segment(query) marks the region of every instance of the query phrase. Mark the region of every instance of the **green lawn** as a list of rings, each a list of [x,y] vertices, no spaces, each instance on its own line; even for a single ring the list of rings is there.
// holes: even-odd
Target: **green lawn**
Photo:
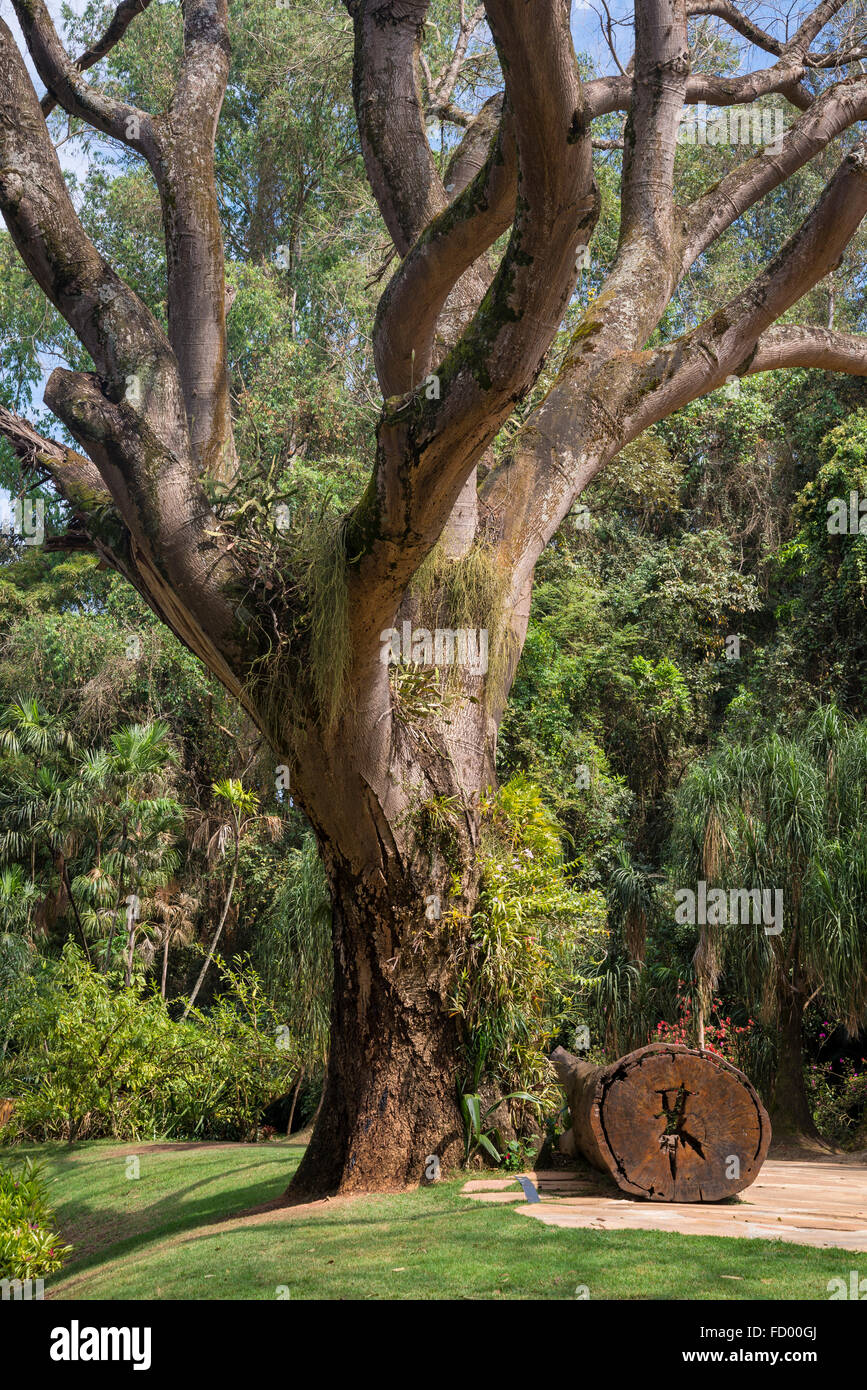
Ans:
[[[608,1232],[556,1229],[517,1215],[509,1207],[477,1204],[461,1196],[462,1177],[408,1194],[341,1201],[304,1213],[298,1209],[245,1218],[238,1214],[278,1197],[302,1155],[298,1145],[275,1142],[257,1145],[139,1147],[139,1178],[128,1177],[127,1146],[105,1143],[27,1147],[0,1153],[3,1165],[29,1154],[44,1165],[62,1234],[76,1249],[64,1271],[46,1284],[46,1295],[58,1299],[408,1299],[571,1299],[583,1284],[592,1299],[828,1299],[827,1281],[850,1269],[851,1253],[772,1242],[637,1231]]]

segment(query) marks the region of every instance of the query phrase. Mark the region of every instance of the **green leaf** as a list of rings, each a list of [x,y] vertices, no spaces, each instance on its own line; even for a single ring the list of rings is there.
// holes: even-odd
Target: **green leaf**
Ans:
[[[470,1094],[461,1095],[462,1109],[465,1119],[469,1120],[472,1134],[476,1137],[480,1136],[481,1126],[481,1099],[479,1094]]]
[[[478,1144],[497,1162],[501,1162],[501,1156],[496,1148],[487,1135],[481,1133],[478,1137]]]

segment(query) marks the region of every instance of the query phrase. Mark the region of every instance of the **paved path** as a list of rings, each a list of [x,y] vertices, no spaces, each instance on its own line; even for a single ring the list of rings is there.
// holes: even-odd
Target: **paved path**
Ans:
[[[867,1163],[767,1159],[755,1183],[730,1202],[719,1204],[669,1204],[634,1200],[599,1179],[560,1172],[527,1173],[539,1191],[541,1202],[529,1204],[513,1178],[468,1181],[463,1190],[471,1199],[487,1203],[515,1203],[518,1213],[557,1226],[611,1230],[621,1228],[669,1230],[686,1234],[775,1239],[808,1245],[867,1251]]]

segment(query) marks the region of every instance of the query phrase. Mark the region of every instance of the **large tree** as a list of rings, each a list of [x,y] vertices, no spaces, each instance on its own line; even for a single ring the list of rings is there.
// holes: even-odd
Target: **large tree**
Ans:
[[[116,45],[149,0],[124,0],[103,37],[75,60],[62,44],[43,0],[12,0],[36,70],[47,90],[41,103],[9,28],[0,20],[0,208],[23,262],[89,354],[92,370],[54,370],[44,396],[81,451],[40,438],[26,421],[3,411],[0,427],[23,459],[49,476],[71,508],[69,544],[94,546],[241,702],[271,745],[317,835],[333,898],[334,1002],[325,1102],[294,1186],[299,1195],[408,1184],[421,1178],[429,1155],[457,1156],[460,1121],[455,1098],[461,1040],[451,1004],[454,967],[477,895],[481,792],[493,782],[497,733],[526,631],[535,564],[591,478],[648,427],[735,377],[797,365],[867,376],[867,338],[791,321],[790,310],[838,265],[867,210],[867,147],[856,130],[867,115],[863,36],[848,0],[806,6],[796,27],[761,26],[727,0],[641,0],[634,8],[634,56],[607,75],[581,81],[566,0],[489,0],[471,12],[460,3],[453,58],[436,74],[420,56],[431,0],[345,0],[355,34],[353,94],[366,175],[399,258],[372,327],[382,405],[368,485],[358,503],[333,526],[283,532],[256,551],[231,525],[221,501],[237,472],[226,350],[227,288],[213,145],[231,62],[227,0],[184,0],[176,84],[165,110],[149,113],[84,75]],[[166,244],[167,332],[92,243],[67,189],[46,119],[55,105],[147,161],[159,192]],[[659,330],[679,286],[726,231],[836,145],[840,161],[812,209],[748,285],[672,341]],[[777,145],[735,161],[720,182],[680,205],[675,165],[684,106],[743,107],[773,96],[793,117]],[[619,242],[605,285],[577,317],[570,343],[532,411],[521,410],[566,315],[600,210],[593,151],[621,145]],[[432,691],[383,662],[383,633],[421,628],[488,627],[493,642],[489,670]],[[503,90],[482,92],[475,113],[454,112],[455,78],[485,23],[493,38]],[[447,166],[434,155],[427,132],[432,114],[463,130]],[[731,45],[707,38],[709,15],[748,50],[742,72],[731,73]],[[497,456],[490,447],[517,409],[520,426]],[[624,113],[622,139],[611,135],[611,113]]]

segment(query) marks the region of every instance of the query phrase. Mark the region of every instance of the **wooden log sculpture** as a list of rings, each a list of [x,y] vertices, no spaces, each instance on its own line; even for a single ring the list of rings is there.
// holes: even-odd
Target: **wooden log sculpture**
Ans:
[[[655,1044],[640,1049],[605,1067],[594,1066],[558,1047],[550,1059],[567,1096],[572,1123],[560,1146],[565,1153],[580,1153],[597,1168],[611,1174],[623,1191],[646,1199],[673,1202],[715,1202],[731,1196],[754,1182],[766,1156],[771,1136],[770,1119],[748,1077],[715,1054],[676,1045]]]

